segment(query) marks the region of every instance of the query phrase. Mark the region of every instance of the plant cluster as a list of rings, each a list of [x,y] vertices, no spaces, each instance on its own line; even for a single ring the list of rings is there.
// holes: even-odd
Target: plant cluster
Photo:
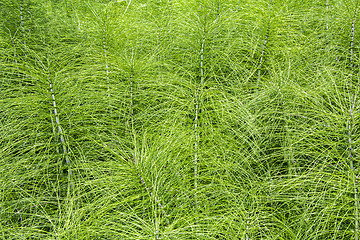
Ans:
[[[126,240],[173,239],[274,239],[359,239],[359,134],[359,54],[360,47],[359,26],[360,2],[356,0],[310,0],[304,2],[293,0],[51,0],[0,0],[0,239],[122,239]]]

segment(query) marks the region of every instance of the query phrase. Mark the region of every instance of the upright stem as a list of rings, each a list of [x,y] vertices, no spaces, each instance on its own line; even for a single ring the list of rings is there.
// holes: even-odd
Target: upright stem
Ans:
[[[23,37],[23,39],[24,61],[23,61],[26,65],[26,60],[27,56],[25,46],[26,48],[26,38],[24,22],[24,11],[23,13],[24,7],[24,0],[21,1],[20,10],[20,24]],[[22,76],[23,82],[24,80],[26,76],[27,75],[22,74]]]
[[[134,70],[133,66],[131,66],[130,75],[130,113],[131,121],[131,125],[132,129],[134,126],[132,125],[134,125],[133,121],[134,113],[134,92],[133,88],[134,82]]]
[[[293,156],[293,150],[291,144],[291,139],[289,127],[289,117],[286,113],[287,116],[284,116],[285,122],[285,139],[286,137],[285,144],[286,148],[285,149],[285,155],[287,159],[288,165],[288,172],[291,178],[295,173],[296,176],[296,169],[294,172],[294,164],[295,162]],[[291,70],[291,54],[290,50],[287,51],[288,57],[288,67],[287,80],[291,79],[290,78]],[[286,112],[285,108],[285,104],[283,95],[280,89],[278,89],[282,100],[281,99],[282,111]],[[289,16],[289,20],[288,27],[290,33],[291,31],[291,21],[292,15],[290,12]],[[280,84],[282,85],[283,81],[281,80]],[[290,41],[292,40],[290,35]]]
[[[60,143],[62,147],[62,151],[64,156],[68,171],[67,172],[67,179],[68,183],[67,192],[67,196],[70,196],[70,193],[73,188],[72,177],[72,171],[70,167],[70,160],[69,158],[65,140],[58,113],[56,104],[55,95],[53,88],[53,82],[51,78],[50,72],[48,70],[48,80],[51,96],[53,108],[53,113],[55,118],[55,122],[56,126],[52,126],[54,131],[57,127],[57,133],[60,138]]]
[[[201,87],[204,83],[204,55],[205,39],[205,29],[203,32],[203,36],[201,46],[200,63],[200,79],[201,81],[200,80]]]
[[[195,98],[195,112],[194,127],[195,141],[194,148],[195,152],[194,157],[194,186],[195,190],[197,189],[198,181],[198,163],[199,143],[200,139],[199,138],[199,132],[198,128],[199,124],[200,100],[200,96],[202,88],[204,81],[204,56],[205,36],[205,32],[204,30],[201,44],[200,57],[200,84],[201,85],[197,86]]]
[[[355,16],[352,23],[352,30],[350,51],[350,67],[352,71],[354,67],[353,61],[354,51],[354,44],[355,30],[355,26],[356,16]]]
[[[327,0],[326,3],[326,28],[327,32],[329,28],[328,16],[329,6],[329,1]]]
[[[16,75],[17,75],[18,78],[20,78],[19,67],[17,59],[17,54],[15,40],[15,36],[13,36],[12,37],[11,32],[9,33],[10,35],[13,49],[13,53],[14,61],[17,71]]]
[[[53,88],[53,83],[51,79],[50,72],[48,72],[48,78],[49,86],[51,94],[52,101],[53,105],[53,113],[55,118],[57,130],[58,130],[58,134],[60,138],[60,142],[62,146],[63,153],[65,157],[66,163],[69,164],[70,162],[69,158],[68,157],[68,153],[64,137],[63,131],[61,126],[56,104],[54,91]]]
[[[355,25],[357,10],[352,23],[352,29],[350,49],[350,61],[351,77],[349,82],[350,104],[349,115],[349,119],[347,124],[348,130],[348,137],[349,147],[348,149],[349,153],[350,167],[354,185],[355,217],[355,240],[359,240],[359,203],[358,199],[357,180],[356,169],[354,169],[354,163],[353,142],[352,137],[354,133],[353,132],[355,128],[354,113],[355,100],[352,81],[353,75],[354,65],[353,61],[354,55],[354,49]]]
[[[265,38],[263,43],[262,50],[260,57],[259,67],[258,74],[258,80],[260,80],[262,64],[263,64],[265,51],[268,40],[270,29],[270,15],[269,17],[267,27]],[[271,0],[270,0],[268,6],[270,12],[271,3]]]
[[[107,56],[107,52],[106,35],[106,22],[104,23],[103,32],[103,44],[104,56],[105,62],[106,74],[107,90],[108,93],[107,94],[108,98],[110,96],[110,92],[109,77],[109,69]]]
[[[249,220],[247,220],[246,227],[245,238],[246,240],[250,240],[248,233],[249,226],[250,224],[249,225]]]
[[[17,67],[17,58],[16,60],[17,55],[16,50],[15,41],[13,36],[11,36],[11,38],[13,49],[13,53],[14,61]]]
[[[129,129],[131,137],[133,142],[134,150],[134,158],[137,159],[137,151],[136,136],[134,126],[135,128],[134,119],[134,74],[134,67],[133,63],[132,63],[130,71],[130,108],[129,112],[130,116],[129,122],[130,120],[129,127],[131,129]]]
[[[23,36],[23,43],[24,47],[26,45],[25,38],[25,30],[24,23],[23,8],[23,1],[21,1],[20,10],[20,23]]]
[[[358,198],[357,179],[356,170],[354,167],[354,163],[353,142],[352,138],[353,134],[353,131],[355,127],[354,124],[354,116],[353,112],[355,103],[355,100],[353,94],[351,94],[350,101],[350,108],[349,113],[350,111],[350,117],[348,121],[348,133],[349,149],[348,147],[350,163],[351,175],[353,179],[354,189],[355,212],[355,240],[359,240],[359,203]]]
[[[172,20],[171,19],[172,11],[172,0],[169,0],[169,20]],[[171,25],[171,21],[170,22],[170,26]]]
[[[267,27],[266,35],[263,43],[262,49],[263,48],[260,56],[260,60],[258,74],[258,79],[260,79],[262,65],[264,60],[264,56],[267,42],[268,40],[270,28],[270,19]]]
[[[198,93],[196,93],[196,97],[195,102],[196,100],[195,107],[195,113],[194,128],[195,136],[194,151],[195,149],[194,158],[194,186],[195,190],[197,189],[197,185],[198,167],[198,150],[199,152],[198,146],[199,142],[198,123],[198,114],[199,108],[198,97]]]

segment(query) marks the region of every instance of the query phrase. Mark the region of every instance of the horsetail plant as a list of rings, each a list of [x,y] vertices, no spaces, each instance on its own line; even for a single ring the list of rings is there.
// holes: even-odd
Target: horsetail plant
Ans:
[[[194,130],[195,137],[194,148],[194,186],[195,190],[197,189],[198,181],[197,182],[198,174],[198,164],[199,144],[200,141],[199,136],[199,128],[198,130],[199,124],[199,112],[201,111],[200,106],[200,100],[201,90],[203,86],[204,82],[204,54],[205,34],[205,29],[203,32],[201,44],[200,55],[200,83],[197,87],[195,94],[195,109]]]
[[[258,78],[260,81],[261,72],[264,59],[269,35],[270,31],[270,19],[267,21],[269,21],[266,28],[266,32],[264,40],[262,46],[262,50],[260,56],[258,71]]]
[[[350,106],[349,109],[349,119],[347,123],[348,133],[348,139],[349,163],[354,190],[354,205],[355,203],[354,210],[355,208],[354,214],[355,228],[354,232],[355,236],[355,240],[359,240],[359,209],[358,188],[358,177],[357,173],[358,173],[356,166],[354,166],[354,160],[355,154],[353,144],[353,137],[355,129],[356,129],[354,113],[356,100],[356,96],[354,92],[355,90],[353,86],[354,64],[354,47],[355,29],[355,25],[357,14],[359,8],[357,8],[352,22],[351,36],[350,51],[350,78],[348,83],[349,101]]]
[[[109,69],[107,56],[107,52],[106,35],[106,22],[104,23],[103,32],[103,42],[104,58],[105,62],[106,76],[107,87],[108,97],[109,97],[110,86],[109,83]]]
[[[105,1],[87,0],[84,6],[80,1],[0,0],[0,150],[0,239],[121,239],[138,240],[161,239],[241,239],[245,240],[274,239],[359,239],[358,144],[358,77],[357,0],[312,0],[302,3],[298,1],[246,0],[191,0]]]
[[[24,18],[23,13],[24,1],[22,0],[20,4],[20,23],[21,29],[23,36],[23,45],[26,46],[25,33]]]

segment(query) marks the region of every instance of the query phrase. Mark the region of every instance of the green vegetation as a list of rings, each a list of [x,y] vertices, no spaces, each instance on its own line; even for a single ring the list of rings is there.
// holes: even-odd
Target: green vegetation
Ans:
[[[360,239],[359,166],[360,87],[359,83],[360,43],[360,0],[310,0],[305,2],[294,0],[80,0],[0,0],[0,239],[117,239],[132,240],[167,239],[239,239],[243,240],[262,239],[276,240],[305,239]]]

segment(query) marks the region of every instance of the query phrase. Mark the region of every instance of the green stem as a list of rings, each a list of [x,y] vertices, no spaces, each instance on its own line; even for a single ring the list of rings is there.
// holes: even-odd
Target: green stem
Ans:
[[[354,112],[355,100],[353,90],[353,83],[352,85],[353,77],[354,65],[353,61],[354,57],[354,45],[355,29],[355,25],[357,10],[356,10],[354,18],[352,22],[350,55],[350,62],[351,76],[349,84],[350,100],[350,105],[349,114],[350,116],[348,122],[348,133],[349,149],[348,147],[349,153],[350,165],[351,171],[351,175],[353,179],[354,187],[355,215],[355,240],[359,240],[359,207],[357,187],[357,182],[356,169],[354,169],[354,165],[353,142],[353,138],[352,140],[353,132],[354,128],[355,130],[354,119]]]
[[[199,138],[199,129],[198,131],[199,123],[200,102],[200,97],[201,91],[204,81],[204,56],[205,36],[205,32],[204,30],[201,44],[200,57],[200,86],[197,86],[196,94],[195,99],[195,116],[194,123],[195,141],[194,148],[195,152],[194,159],[194,186],[195,190],[197,189],[198,181],[198,163],[199,143],[200,139]]]
[[[26,45],[25,38],[25,31],[24,22],[23,9],[24,1],[21,1],[20,10],[20,23],[23,36],[23,43],[24,47]]]
[[[69,197],[70,191],[73,187],[73,183],[71,182],[72,176],[72,171],[70,168],[70,160],[69,158],[65,140],[63,130],[61,126],[60,119],[58,114],[56,102],[55,98],[55,94],[53,88],[54,85],[49,71],[48,72],[48,80],[49,86],[52,102],[53,107],[52,105],[53,114],[55,118],[55,126],[53,126],[53,132],[57,127],[57,135],[58,135],[60,139],[60,143],[62,147],[62,151],[65,158],[65,161],[68,169],[67,174],[68,172],[68,184],[69,182],[67,193]]]
[[[266,35],[263,43],[261,55],[260,56],[260,60],[258,70],[258,80],[260,80],[262,64],[263,64],[265,52],[266,47],[269,35],[270,27],[270,20],[267,27]]]
[[[351,103],[350,110],[350,118],[348,122],[348,133],[349,149],[348,147],[349,153],[351,175],[353,179],[354,187],[354,191],[355,211],[355,240],[359,240],[359,205],[357,187],[357,181],[356,170],[354,167],[353,141],[352,138],[354,127],[355,129],[354,122],[354,114],[353,116],[354,102],[353,95],[351,95],[351,100],[350,98]]]
[[[134,85],[134,71],[133,66],[131,66],[130,75],[130,111],[131,123],[131,127],[133,131],[134,123],[134,118],[133,120],[134,116],[134,89],[133,91]]]
[[[109,97],[110,96],[110,92],[108,91],[110,91],[109,78],[109,71],[108,60],[107,55],[108,55],[107,51],[106,36],[106,22],[104,23],[103,32],[103,44],[104,56],[106,72],[107,91],[108,92],[107,96]]]
[[[329,6],[329,1],[327,0],[326,3],[326,29],[328,32],[329,28],[329,22],[328,18]]]

